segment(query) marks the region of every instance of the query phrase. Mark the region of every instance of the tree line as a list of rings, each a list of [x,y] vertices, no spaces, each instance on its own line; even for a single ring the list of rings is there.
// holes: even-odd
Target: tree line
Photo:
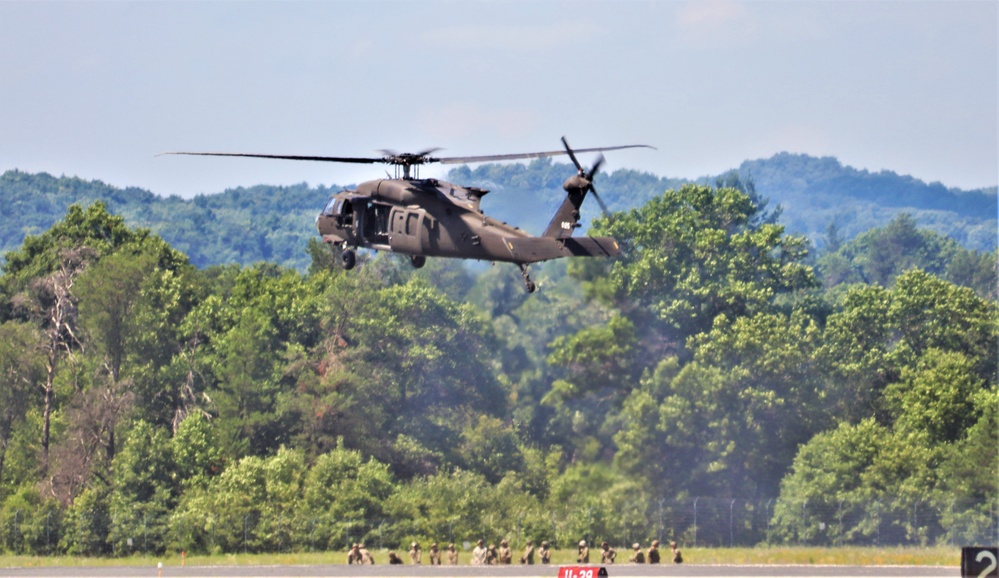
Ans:
[[[553,261],[535,273],[541,291],[526,295],[514,268],[498,265],[473,276],[459,261],[433,260],[416,272],[398,255],[366,254],[355,271],[341,271],[334,250],[313,239],[306,273],[269,262],[196,268],[185,254],[148,230],[129,227],[101,203],[71,207],[63,219],[7,255],[0,291],[0,545],[16,552],[119,554],[134,551],[138,535],[148,550],[219,551],[341,548],[351,541],[399,543],[480,537],[636,541],[656,537],[691,541],[687,526],[661,536],[673,504],[695,504],[698,497],[744,506],[758,542],[875,543],[888,511],[925,513],[890,517],[903,543],[926,544],[967,536],[994,536],[998,493],[996,256],[963,248],[902,218],[816,257],[807,238],[787,234],[750,185],[736,179],[718,186],[684,185],[596,221],[593,233],[616,236],[624,252],[617,260]],[[701,542],[725,544],[724,534],[711,538],[693,527]]]

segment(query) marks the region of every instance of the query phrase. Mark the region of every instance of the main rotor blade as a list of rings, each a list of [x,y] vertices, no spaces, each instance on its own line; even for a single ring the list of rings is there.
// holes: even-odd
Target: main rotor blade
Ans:
[[[203,152],[165,152],[158,155],[179,155],[202,156],[246,157],[257,158],[277,159],[307,161],[334,162],[364,164],[371,164],[385,162],[385,158],[341,157],[311,156],[289,155],[252,154],[244,153],[225,153]]]
[[[442,164],[460,164],[499,161],[542,158],[566,155],[569,154],[564,150],[552,151],[528,153],[520,153],[496,155],[456,157],[427,158],[427,162],[438,162]],[[655,147],[648,145],[622,145],[624,146],[603,147],[580,149],[574,149],[573,153],[582,153],[608,151],[635,148],[650,148],[655,150]]]
[[[365,164],[387,163],[394,164],[391,159],[404,156],[414,159],[421,158],[420,164],[432,163],[451,164],[465,164],[483,162],[531,159],[559,156],[575,153],[583,153],[609,151],[633,148],[656,148],[649,145],[624,145],[619,146],[576,149],[571,152],[566,150],[492,155],[435,158],[426,155],[440,149],[430,149],[414,155],[389,155],[385,157],[344,157],[237,153],[205,152],[165,152],[158,155],[173,155],[239,157],[308,161]],[[382,151],[389,154],[393,151]]]

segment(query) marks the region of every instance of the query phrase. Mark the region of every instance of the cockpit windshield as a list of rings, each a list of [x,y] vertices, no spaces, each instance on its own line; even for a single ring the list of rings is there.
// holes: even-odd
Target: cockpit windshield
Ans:
[[[342,200],[338,199],[335,197],[331,197],[329,201],[323,211],[323,214],[328,215],[336,215],[338,209],[341,208],[337,205],[342,205]]]

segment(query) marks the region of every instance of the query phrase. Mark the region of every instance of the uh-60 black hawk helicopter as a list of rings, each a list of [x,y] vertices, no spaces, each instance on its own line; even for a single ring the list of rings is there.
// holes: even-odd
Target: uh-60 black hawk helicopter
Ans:
[[[356,249],[360,247],[409,255],[413,266],[422,268],[427,257],[459,258],[515,263],[519,266],[528,292],[535,292],[536,286],[528,274],[528,264],[571,256],[615,256],[621,253],[617,241],[610,237],[572,236],[579,226],[580,206],[590,191],[606,213],[606,208],[593,186],[593,179],[604,159],[600,154],[589,171],[583,169],[574,154],[634,148],[654,148],[648,145],[630,145],[572,150],[563,136],[563,150],[543,152],[461,157],[432,157],[436,149],[400,154],[386,150],[381,157],[341,157],[195,152],[172,152],[167,154],[244,157],[366,164],[383,163],[395,166],[395,177],[363,182],[354,190],[344,190],[333,195],[315,221],[324,241],[341,249],[341,263],[345,269],[352,269],[356,262]],[[480,200],[489,191],[476,187],[462,186],[431,178],[419,179],[419,165],[434,163],[456,164],[540,158],[567,154],[579,171],[562,185],[567,194],[542,236],[534,236],[518,228],[488,217],[480,210]]]

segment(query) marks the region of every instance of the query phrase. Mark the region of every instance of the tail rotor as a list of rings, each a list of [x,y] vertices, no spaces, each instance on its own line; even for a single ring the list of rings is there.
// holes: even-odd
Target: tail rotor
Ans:
[[[584,198],[587,193],[592,193],[594,198],[597,202],[605,216],[610,213],[606,204],[601,198],[593,185],[593,179],[605,160],[604,154],[600,153],[589,171],[585,171],[579,162],[564,135],[561,140],[567,154],[570,158],[577,169],[577,175],[571,177],[564,182],[563,187],[570,196],[575,193]]]

